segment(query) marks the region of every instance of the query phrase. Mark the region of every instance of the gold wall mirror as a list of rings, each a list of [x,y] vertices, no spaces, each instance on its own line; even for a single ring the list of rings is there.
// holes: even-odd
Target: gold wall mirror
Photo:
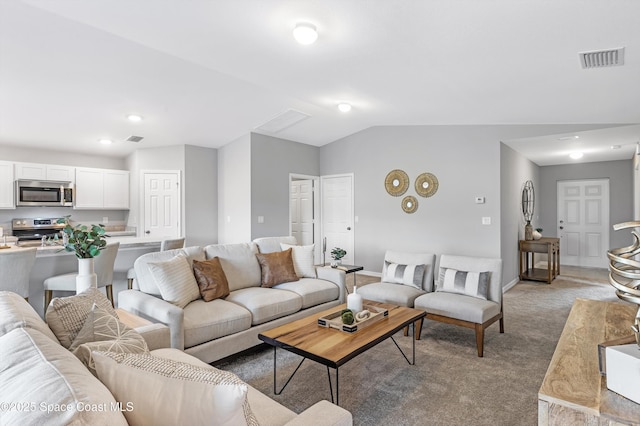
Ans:
[[[388,193],[393,196],[400,196],[406,192],[409,186],[409,177],[403,170],[395,169],[388,173],[385,179],[385,188]]]

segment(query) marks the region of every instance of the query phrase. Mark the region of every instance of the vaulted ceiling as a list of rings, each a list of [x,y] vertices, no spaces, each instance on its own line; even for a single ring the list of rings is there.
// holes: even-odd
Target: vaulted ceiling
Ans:
[[[375,125],[582,124],[619,125],[617,157],[629,158],[640,138],[640,83],[640,2],[633,0],[333,0],[220,0],[212,1],[188,0],[16,0],[0,2],[0,145],[18,145],[122,156],[137,148],[181,144],[219,147],[254,130],[290,109],[309,117],[280,131],[258,131],[318,147]],[[583,70],[578,52],[625,47],[624,65]],[[312,22],[320,33],[316,43],[306,46],[297,44],[290,33],[297,22]],[[566,141],[551,134],[547,140],[526,141],[558,151]],[[338,111],[337,103],[347,101],[354,107],[348,114]],[[125,116],[135,113],[144,117],[140,123],[129,122]],[[131,134],[145,137],[140,143],[124,142]],[[609,150],[613,143],[605,137],[596,142]],[[98,139],[113,139],[114,145],[100,146]]]

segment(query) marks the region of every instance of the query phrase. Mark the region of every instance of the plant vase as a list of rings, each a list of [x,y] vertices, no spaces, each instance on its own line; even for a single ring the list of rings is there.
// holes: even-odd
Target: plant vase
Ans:
[[[331,262],[331,266],[332,268],[336,268],[342,264],[340,263],[342,263],[340,259],[333,259]]]
[[[76,277],[76,293],[78,294],[83,292],[91,288],[97,288],[97,276],[94,270],[94,258],[79,258],[78,261],[78,274]]]
[[[535,230],[532,233],[533,240],[538,240],[542,238],[542,234],[539,231]]]
[[[530,241],[533,240],[533,228],[529,220],[527,223],[525,226],[525,239],[526,241]]]

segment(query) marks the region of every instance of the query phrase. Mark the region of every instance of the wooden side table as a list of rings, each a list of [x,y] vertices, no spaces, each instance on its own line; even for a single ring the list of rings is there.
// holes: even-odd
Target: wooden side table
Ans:
[[[520,280],[529,280],[546,282],[550,284],[556,276],[560,274],[560,245],[559,238],[545,237],[538,240],[519,240],[519,276]],[[547,270],[534,267],[534,253],[547,253]]]
[[[115,310],[117,314],[120,321],[124,324],[132,328],[135,328],[148,325],[153,324],[152,322],[136,315],[121,308],[116,308]]]

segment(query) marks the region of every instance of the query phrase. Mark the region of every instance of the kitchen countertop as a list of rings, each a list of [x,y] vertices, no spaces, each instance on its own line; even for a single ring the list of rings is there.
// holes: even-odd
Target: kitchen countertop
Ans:
[[[144,237],[126,236],[114,236],[108,237],[107,242],[120,242],[120,250],[127,249],[131,249],[143,247],[159,247],[163,238]],[[62,245],[52,245],[48,246],[37,246],[37,257],[60,256],[73,255],[73,253],[64,251]],[[0,255],[3,253],[18,249],[28,248],[30,247],[10,246],[12,248],[8,249],[0,250]]]

